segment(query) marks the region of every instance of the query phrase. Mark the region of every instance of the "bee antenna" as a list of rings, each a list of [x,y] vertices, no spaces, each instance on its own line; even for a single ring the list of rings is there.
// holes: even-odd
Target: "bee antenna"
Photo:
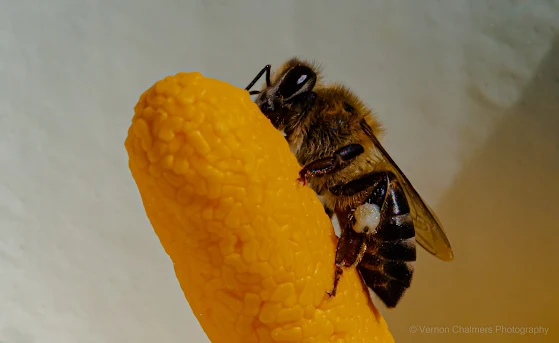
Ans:
[[[262,76],[265,72],[266,74],[266,84],[268,88],[271,85],[270,76],[271,65],[269,64],[263,68],[251,82],[245,89],[245,90],[249,91],[254,85]],[[250,91],[249,94],[252,95],[260,93],[260,91]]]

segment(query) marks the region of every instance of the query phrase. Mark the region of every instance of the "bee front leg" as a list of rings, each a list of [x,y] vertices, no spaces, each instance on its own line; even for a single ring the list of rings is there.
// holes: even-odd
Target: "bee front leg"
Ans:
[[[339,149],[331,156],[316,160],[304,166],[300,171],[298,181],[304,185],[306,185],[310,176],[320,176],[338,171],[344,168],[347,164],[347,163],[364,153],[364,149],[362,145],[358,144],[350,144]]]

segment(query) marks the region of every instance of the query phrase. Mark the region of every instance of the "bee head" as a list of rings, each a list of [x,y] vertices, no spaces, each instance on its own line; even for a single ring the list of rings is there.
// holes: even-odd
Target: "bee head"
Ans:
[[[258,79],[266,70],[266,84],[261,91],[250,92],[253,94],[258,94],[255,101],[261,111],[271,122],[277,129],[283,130],[294,125],[303,118],[316,99],[316,95],[313,90],[319,80],[318,67],[308,62],[294,58],[283,64],[270,78],[268,65],[257,77]],[[254,80],[247,89],[255,82]]]

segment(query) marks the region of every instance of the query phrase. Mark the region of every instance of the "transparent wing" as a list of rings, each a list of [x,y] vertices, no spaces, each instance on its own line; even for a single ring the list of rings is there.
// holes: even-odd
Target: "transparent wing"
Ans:
[[[377,150],[378,158],[385,162],[399,180],[403,188],[409,203],[412,219],[413,220],[416,234],[416,241],[425,249],[435,256],[442,260],[448,261],[453,260],[454,256],[450,243],[446,235],[438,218],[432,210],[424,201],[407,178],[380,143],[367,124],[363,122],[363,128],[365,132],[372,140]]]

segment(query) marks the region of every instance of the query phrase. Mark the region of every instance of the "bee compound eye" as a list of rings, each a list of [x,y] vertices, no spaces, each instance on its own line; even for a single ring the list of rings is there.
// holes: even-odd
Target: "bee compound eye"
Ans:
[[[306,85],[314,81],[315,77],[315,73],[308,67],[304,66],[296,66],[287,72],[279,87],[279,92],[282,97],[288,98],[294,95],[302,89]]]

